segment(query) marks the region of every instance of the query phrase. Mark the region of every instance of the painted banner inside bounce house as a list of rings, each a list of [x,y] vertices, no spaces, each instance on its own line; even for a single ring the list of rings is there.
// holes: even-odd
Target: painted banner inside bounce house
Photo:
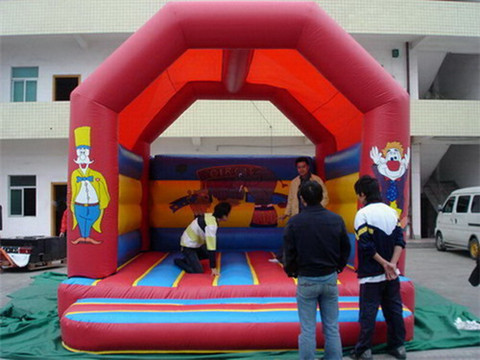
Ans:
[[[150,216],[152,249],[157,250],[179,250],[179,237],[195,216],[212,211],[217,202],[226,201],[233,205],[228,221],[219,230],[220,249],[234,248],[248,250],[257,249],[276,251],[281,247],[282,229],[286,220],[278,220],[279,216],[283,215],[286,207],[290,181],[297,176],[295,157],[289,156],[157,156],[151,160]],[[333,181],[329,183],[334,187],[351,186],[347,189],[332,189],[333,194],[344,194],[342,211],[351,221],[356,210],[356,197],[352,190],[354,183],[345,184],[345,178],[343,182]],[[358,152],[359,146],[355,146],[350,161],[354,164],[350,176],[351,180],[358,178]],[[314,162],[310,158],[311,167],[314,171]],[[334,196],[333,203],[341,201]]]
[[[150,144],[198,99],[251,100],[271,101],[315,146],[314,169],[326,182],[330,200],[328,208],[343,217],[351,234],[356,205],[353,184],[360,174],[371,174],[379,180],[385,201],[398,211],[403,226],[408,219],[409,108],[408,94],[359,44],[314,3],[304,2],[169,2],[98,67],[71,95],[71,113],[69,154],[68,279],[59,286],[59,312],[65,347],[87,351],[149,350],[162,351],[207,351],[295,347],[299,328],[292,314],[296,283],[285,275],[280,265],[268,261],[281,242],[282,222],[278,222],[277,215],[282,214],[289,183],[296,174],[293,157],[157,156],[151,160]],[[186,274],[174,265],[180,233],[196,214],[211,210],[216,203],[226,199],[234,205],[230,220],[219,231],[219,277],[212,278],[209,274]],[[339,288],[343,310],[351,315],[342,318],[341,329],[345,345],[353,344],[358,331],[357,319],[358,283],[352,269],[348,268],[339,277]],[[401,283],[408,337],[413,336],[413,284],[403,277]],[[380,315],[375,342],[384,341],[384,322]],[[188,345],[178,343],[193,331],[198,336]],[[218,334],[208,339],[202,336],[203,330]],[[320,326],[318,332],[319,346],[323,340]],[[273,339],[254,335],[270,333]],[[245,335],[245,343],[234,341]]]

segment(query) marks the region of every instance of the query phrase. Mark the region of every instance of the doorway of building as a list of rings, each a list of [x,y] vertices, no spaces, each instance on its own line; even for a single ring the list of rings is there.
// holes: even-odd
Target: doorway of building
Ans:
[[[52,213],[51,220],[52,218],[51,231],[52,236],[58,236],[60,232],[61,222],[64,211],[67,209],[66,198],[67,200],[67,183],[52,183],[51,189],[52,199]]]

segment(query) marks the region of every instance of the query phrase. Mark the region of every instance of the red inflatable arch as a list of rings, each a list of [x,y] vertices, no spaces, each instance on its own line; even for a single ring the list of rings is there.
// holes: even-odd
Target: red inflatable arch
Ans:
[[[325,178],[328,174],[329,195],[341,214],[352,217],[356,210],[352,184],[359,174],[374,174],[381,182],[384,195],[406,220],[408,205],[409,115],[409,96],[372,57],[313,2],[169,2],[118,49],[72,93],[69,163],[69,188],[68,277],[58,288],[58,307],[64,345],[71,350],[108,352],[157,351],[235,351],[249,349],[296,349],[299,330],[295,296],[296,286],[279,265],[271,262],[271,249],[218,249],[220,276],[212,278],[210,274],[186,274],[174,264],[177,251],[155,247],[167,238],[157,236],[169,233],[175,242],[180,235],[167,232],[171,228],[149,224],[149,202],[154,219],[169,220],[171,200],[158,199],[188,182],[174,163],[155,165],[157,158],[150,161],[150,144],[197,99],[267,100],[271,102],[315,144],[316,171]],[[358,334],[358,284],[355,273],[349,267],[339,275],[340,330],[344,346],[355,344]],[[413,335],[414,288],[408,278],[400,277],[408,341]],[[255,232],[255,241],[265,243],[269,233],[281,242],[282,228],[253,228],[231,227],[241,246]],[[379,316],[373,343],[385,342],[386,328],[384,319]],[[155,171],[163,172],[175,167],[175,177],[155,178]],[[320,325],[317,330],[318,345],[324,343]],[[196,166],[203,160],[194,157],[190,162]]]
[[[69,189],[70,197],[78,191],[74,174],[81,149],[89,149],[95,172],[93,186],[105,196],[99,199],[101,231],[97,237],[98,246],[77,246],[71,242],[83,237],[74,217],[70,218],[68,259],[70,276],[102,278],[115,272],[117,268],[118,207],[119,196],[118,145],[146,159],[150,156],[149,145],[183,112],[198,99],[246,99],[271,101],[315,144],[317,167],[322,175],[324,157],[357,143],[362,143],[360,174],[373,173],[370,151],[373,147],[383,149],[394,140],[407,150],[409,146],[409,99],[406,93],[359,44],[313,2],[263,2],[169,2],[150,20],[133,35],[72,93],[70,138],[69,171],[72,176]],[[144,249],[148,249],[148,167],[144,166],[142,179],[143,189],[142,241]],[[403,193],[405,201],[402,217],[406,218],[408,206],[408,183]]]

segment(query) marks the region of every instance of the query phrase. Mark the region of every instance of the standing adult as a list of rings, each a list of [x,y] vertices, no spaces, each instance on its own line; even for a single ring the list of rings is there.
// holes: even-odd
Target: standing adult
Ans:
[[[319,176],[312,174],[310,169],[309,160],[307,157],[299,157],[295,160],[295,164],[298,174],[292,181],[291,180],[286,208],[283,216],[280,217],[281,220],[294,216],[303,210],[304,204],[300,200],[299,190],[302,184],[308,181],[314,181],[321,185],[322,189],[323,197],[321,204],[324,208],[328,203],[329,201],[327,189],[322,180]]]
[[[352,359],[372,359],[371,342],[375,327],[376,317],[380,304],[387,326],[387,339],[388,353],[398,359],[406,359],[406,351],[404,346],[405,332],[400,291],[399,271],[396,266],[405,245],[402,228],[398,225],[398,216],[395,210],[382,202],[378,181],[367,175],[361,177],[354,185],[355,192],[360,203],[363,207],[356,214],[354,224],[355,231],[358,242],[358,267],[357,272],[360,285],[360,307],[359,320],[361,329],[358,341],[351,355]]]
[[[279,216],[279,220],[284,220],[301,212],[305,206],[300,199],[300,195],[299,190],[302,185],[303,184],[308,181],[314,181],[321,185],[323,197],[320,204],[324,207],[328,204],[329,200],[328,196],[328,192],[325,185],[320,177],[311,173],[310,169],[309,160],[307,157],[298,157],[295,161],[295,165],[297,170],[298,176],[293,179],[290,184],[286,208],[283,216]],[[272,262],[283,262],[283,248],[279,248],[281,249],[275,253],[275,257],[269,260]]]
[[[325,341],[325,350],[324,359],[328,360],[332,359],[336,360],[342,358],[342,348],[338,324],[338,299],[337,274],[342,271],[346,264],[350,253],[350,244],[344,222],[340,216],[324,208],[321,204],[323,193],[321,185],[314,181],[306,181],[300,188],[300,199],[305,207],[302,212],[292,217],[289,221],[284,232],[284,269],[289,277],[298,277],[297,296],[298,311],[301,328],[301,332],[299,336],[299,358],[305,360],[315,359],[316,339],[316,310],[319,305]]]
[[[181,237],[180,244],[183,258],[175,259],[174,263],[188,273],[203,273],[203,268],[200,262],[203,259],[209,259],[211,274],[215,276],[220,275],[216,266],[216,250],[217,244],[216,235],[218,227],[220,221],[227,221],[232,206],[226,202],[221,202],[215,206],[213,213],[206,213],[195,218],[189,225],[183,233]]]

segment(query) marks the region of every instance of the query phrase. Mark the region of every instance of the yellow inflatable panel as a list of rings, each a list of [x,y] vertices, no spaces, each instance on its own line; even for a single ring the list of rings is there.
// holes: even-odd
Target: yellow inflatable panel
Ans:
[[[342,216],[345,222],[348,232],[354,232],[354,218],[357,211],[357,198],[354,189],[354,185],[359,177],[359,173],[353,173],[348,175],[326,181],[326,186],[329,193],[329,197],[330,201],[328,205],[328,209]]]
[[[348,175],[341,177],[329,180],[325,183],[328,191],[330,202],[343,203],[357,203],[356,195],[354,189],[354,185],[359,177],[359,173],[353,173]]]
[[[118,200],[120,204],[140,204],[142,199],[142,186],[140,181],[120,174],[119,179],[119,200]]]
[[[354,218],[357,211],[357,203],[349,203],[345,204],[339,203],[329,203],[328,207],[331,211],[340,215],[343,219],[347,228],[347,232],[354,232],[354,228],[353,226],[354,222]]]
[[[120,235],[139,229],[141,225],[142,214],[142,210],[140,205],[132,204],[119,204],[118,209],[118,230]]]
[[[160,203],[164,203],[168,204],[173,201],[192,194],[196,191],[201,190],[201,182],[196,180],[160,180],[156,181],[150,181],[150,197],[152,202],[156,204]]]

